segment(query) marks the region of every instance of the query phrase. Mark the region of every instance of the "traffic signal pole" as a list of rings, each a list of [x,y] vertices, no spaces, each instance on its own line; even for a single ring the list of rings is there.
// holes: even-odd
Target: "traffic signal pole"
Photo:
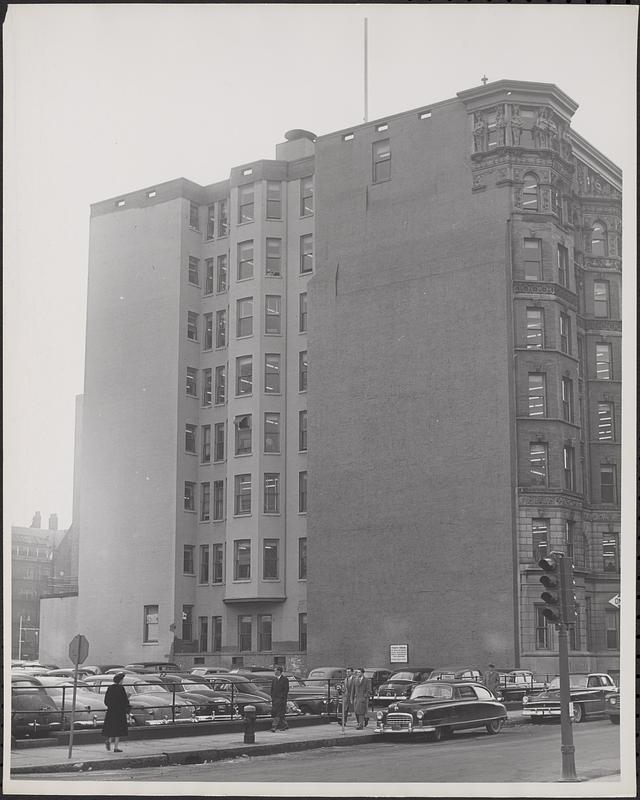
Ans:
[[[570,687],[568,653],[568,627],[563,621],[558,626],[559,660],[560,697],[561,715],[561,743],[562,765],[562,780],[569,781],[577,781],[575,766],[575,748],[573,743],[572,724],[570,714]]]

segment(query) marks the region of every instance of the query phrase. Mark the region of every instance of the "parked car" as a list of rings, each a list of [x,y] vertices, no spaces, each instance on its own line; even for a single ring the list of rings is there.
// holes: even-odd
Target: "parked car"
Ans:
[[[206,683],[196,681],[181,675],[176,675],[168,673],[160,673],[157,677],[171,692],[195,705],[196,709],[196,720],[202,722],[203,718],[232,717],[232,706],[228,697],[211,689]]]
[[[387,709],[377,711],[375,732],[382,735],[402,733],[409,734],[430,734],[435,741],[450,736],[455,730],[484,727],[490,735],[499,733],[507,716],[506,708],[487,688],[479,683],[462,680],[449,680],[440,679],[421,683],[413,687],[410,698],[391,703]]]
[[[73,678],[67,678],[63,676],[48,675],[38,676],[37,680],[51,698],[60,713],[61,727],[66,729],[70,726],[72,709],[75,708],[74,719],[74,727],[81,728],[97,727],[102,725],[106,712],[106,707],[102,699],[93,692],[91,687],[83,681],[77,680],[75,706],[73,702]]]
[[[606,707],[605,698],[616,689],[614,681],[607,673],[571,673],[570,677],[570,698],[573,710],[572,720],[577,723],[582,722],[588,716],[605,713]],[[537,722],[547,718],[560,718],[560,684],[559,677],[555,677],[550,683],[548,689],[533,696],[525,695],[523,699],[523,706],[522,715],[533,722]]]
[[[333,688],[328,692],[326,687],[311,685],[307,685],[305,681],[292,673],[284,673],[289,681],[289,698],[299,707],[301,714],[336,714],[338,694]],[[269,694],[273,671],[256,671],[249,672],[239,671],[235,674],[243,675]]]
[[[61,668],[63,669],[50,670],[45,673],[45,676],[50,677],[69,678],[73,679],[74,673],[74,668]],[[78,672],[78,676],[80,680],[85,676],[90,674],[94,674],[91,670],[79,665]]]
[[[86,665],[82,664],[83,669],[89,673],[97,675],[100,674],[105,674],[111,670],[121,671],[124,669],[123,665],[112,664]]]
[[[166,724],[173,721],[180,723],[191,721],[195,713],[195,705],[180,697],[174,697],[161,682],[151,682],[151,676],[145,677],[128,674],[122,680],[121,685],[125,688],[131,707],[130,717],[135,725],[153,725]],[[97,676],[88,676],[85,681],[94,691],[103,696],[109,686],[113,684],[113,675],[99,675]]]
[[[226,668],[220,667],[214,667],[198,666],[191,669],[190,674],[195,676],[204,677],[208,675],[218,675],[230,672],[230,670]]]
[[[256,707],[257,716],[271,716],[271,695],[254,682],[249,680],[243,675],[227,673],[219,675],[207,676],[206,680],[213,690],[226,695],[244,716],[244,706],[251,705]],[[294,701],[288,700],[286,714],[301,714],[300,710]]]
[[[432,671],[432,667],[405,667],[400,670],[393,673],[388,680],[379,685],[373,693],[371,701],[373,707],[384,706],[400,698],[408,698],[414,686],[426,680]]]
[[[134,671],[135,672],[168,672],[175,673],[181,671],[181,667],[173,662],[151,661],[146,662],[137,662],[125,665],[125,669]]]
[[[365,677],[371,681],[372,691],[374,692],[379,686],[387,681],[393,673],[391,669],[375,667],[365,667],[364,671]]]
[[[620,696],[619,691],[609,693],[605,697],[605,711],[611,723],[616,725],[620,725]]]
[[[464,680],[483,683],[483,673],[479,668],[471,666],[462,666],[460,667],[446,667],[433,670],[429,676],[429,680],[445,680],[449,681],[456,680]]]
[[[311,670],[305,679],[305,685],[319,688],[323,688],[326,690],[328,685],[333,687],[340,688],[346,676],[346,668],[340,667],[319,667]]]
[[[46,736],[49,732],[60,728],[60,716],[55,704],[43,688],[28,677],[12,676],[11,683],[11,736],[17,738],[35,738],[39,736]]]
[[[499,670],[500,681],[499,688],[499,693],[502,700],[506,702],[511,701],[521,701],[525,694],[531,695],[546,689],[547,685],[545,682],[537,681],[531,671],[527,670]]]

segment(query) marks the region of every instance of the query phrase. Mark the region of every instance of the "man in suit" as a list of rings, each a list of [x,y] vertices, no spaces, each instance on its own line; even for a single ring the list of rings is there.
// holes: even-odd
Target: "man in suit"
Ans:
[[[354,713],[355,713],[357,722],[356,729],[361,730],[368,725],[369,718],[368,715],[368,708],[371,691],[371,681],[365,677],[364,668],[360,667],[354,680],[351,693]]]
[[[272,701],[272,726],[271,731],[276,733],[276,730],[287,730],[288,728],[285,718],[289,688],[289,680],[284,676],[282,666],[275,666],[275,674],[272,680],[270,693]]]
[[[352,689],[355,678],[353,667],[347,667],[344,683],[342,700],[343,704],[343,715],[344,723],[346,726],[352,707]]]
[[[484,676],[484,685],[496,696],[500,683],[500,677],[498,672],[497,672],[494,664],[488,664],[488,669]]]

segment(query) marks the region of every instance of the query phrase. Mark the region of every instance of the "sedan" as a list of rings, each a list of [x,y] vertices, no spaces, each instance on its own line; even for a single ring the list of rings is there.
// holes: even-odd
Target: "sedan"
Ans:
[[[231,718],[231,704],[229,698],[222,694],[214,691],[205,683],[201,681],[195,681],[179,675],[164,673],[156,677],[171,693],[175,692],[176,696],[195,704],[195,714],[194,721],[203,721],[223,717]]]
[[[499,690],[502,700],[507,701],[521,701],[525,694],[530,695],[545,690],[548,684],[536,680],[533,672],[526,670],[510,670],[512,671],[500,672],[500,681]]]
[[[270,716],[272,708],[270,694],[266,692],[255,683],[238,674],[223,674],[216,676],[208,676],[206,680],[213,690],[226,695],[244,716],[244,707],[252,704],[256,709],[256,715],[261,716]],[[300,708],[291,700],[287,700],[287,714],[300,714]]]
[[[310,685],[297,676],[291,673],[284,673],[289,682],[289,699],[298,706],[302,714],[317,715],[336,712],[338,692],[334,688],[328,693],[326,687]],[[259,671],[247,672],[240,671],[236,674],[243,675],[261,688],[268,695],[273,677],[273,671],[263,672]]]
[[[179,723],[190,722],[195,714],[195,705],[180,697],[173,698],[172,694],[160,683],[151,682],[145,678],[133,675],[125,675],[121,683],[125,690],[131,706],[130,717],[133,723],[137,725],[158,725],[174,722]],[[88,676],[85,682],[97,693],[104,695],[108,686],[113,685],[113,676]]]
[[[386,705],[398,699],[409,697],[414,686],[427,679],[432,671],[431,667],[415,668],[407,667],[400,671],[396,671],[388,680],[383,683],[374,691],[371,702],[373,707]]]
[[[429,734],[436,741],[449,736],[456,730],[484,727],[490,735],[499,733],[507,716],[506,709],[484,685],[467,681],[445,681],[439,680],[425,682],[415,686],[409,699],[393,703],[385,710],[377,710],[375,732],[382,735],[391,734]]]
[[[74,715],[74,728],[90,728],[102,725],[106,712],[106,707],[102,699],[93,692],[91,687],[83,681],[78,681],[76,687],[75,706],[73,700],[73,681],[66,678],[46,675],[37,677],[38,681],[53,701],[56,707],[61,713],[60,718],[64,728],[70,727],[72,709],[75,709]]]
[[[574,673],[569,676],[570,680],[570,697],[573,721],[579,723],[585,720],[587,716],[604,713],[606,707],[605,698],[616,689],[613,679],[608,674],[600,673]],[[522,715],[534,722],[538,722],[546,718],[559,718],[561,713],[560,698],[560,677],[555,677],[549,685],[548,689],[533,696],[524,695]]]
[[[55,704],[44,688],[36,684],[32,680],[12,677],[11,686],[11,735],[16,738],[33,737],[40,735],[45,735],[49,732],[60,728],[60,716]]]
[[[616,725],[620,725],[620,696],[618,690],[607,695],[605,699],[605,711],[611,723]]]

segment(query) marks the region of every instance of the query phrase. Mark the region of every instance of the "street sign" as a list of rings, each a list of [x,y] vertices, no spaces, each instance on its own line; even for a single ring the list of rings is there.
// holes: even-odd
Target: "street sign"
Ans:
[[[72,640],[69,645],[69,657],[73,664],[75,665],[83,663],[87,659],[89,650],[89,642],[83,635],[77,634]]]
[[[389,656],[390,663],[408,663],[408,644],[399,644],[397,645],[390,645],[390,658]]]
[[[615,596],[611,598],[608,602],[612,605],[619,609],[621,603],[621,599],[619,594],[616,594]]]

